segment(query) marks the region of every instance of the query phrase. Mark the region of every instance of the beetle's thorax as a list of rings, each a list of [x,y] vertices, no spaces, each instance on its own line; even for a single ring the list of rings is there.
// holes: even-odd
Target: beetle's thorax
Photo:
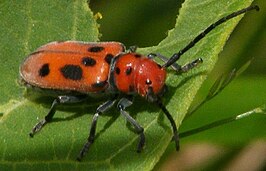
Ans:
[[[165,69],[152,60],[142,55],[134,53],[125,53],[127,54],[122,54],[116,57],[113,62],[111,67],[109,84],[115,87],[119,91],[126,94],[138,94],[143,97],[147,96],[151,92],[156,95],[160,93],[165,85],[166,73]]]

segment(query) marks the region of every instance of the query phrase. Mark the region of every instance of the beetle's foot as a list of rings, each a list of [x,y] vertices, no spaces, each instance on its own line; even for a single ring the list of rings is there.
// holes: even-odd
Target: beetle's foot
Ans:
[[[29,132],[30,137],[32,137],[38,132],[42,129],[42,127],[48,122],[44,119],[42,120],[35,125],[30,133]]]

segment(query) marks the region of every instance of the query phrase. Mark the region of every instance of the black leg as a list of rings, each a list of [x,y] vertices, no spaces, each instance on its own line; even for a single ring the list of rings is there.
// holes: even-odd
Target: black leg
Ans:
[[[187,64],[183,66],[181,66],[180,70],[177,70],[178,73],[183,73],[188,71],[192,69],[198,65],[199,64],[203,62],[202,58],[199,58],[195,60],[190,63]]]
[[[158,53],[154,54],[156,53],[149,53],[147,57],[151,59],[155,58],[156,57],[157,57],[164,62],[168,62],[166,61],[170,60],[166,57]],[[176,63],[173,63],[171,66],[171,68],[175,70],[175,71],[179,71],[181,68],[181,66]]]
[[[175,141],[176,145],[176,150],[178,151],[180,147],[179,144],[179,134],[174,120],[169,112],[166,108],[159,99],[157,102],[157,104],[162,110],[167,117],[171,124],[173,131],[173,140]]]
[[[145,139],[144,130],[137,122],[137,121],[128,114],[125,110],[128,106],[132,105],[132,101],[126,98],[122,98],[118,103],[118,106],[117,106],[122,116],[123,115],[127,120],[127,121],[133,125],[137,133],[138,135],[139,133],[140,139],[137,149],[137,152],[141,152],[145,143]]]
[[[190,63],[186,64],[187,65],[182,66],[176,63],[173,63],[171,66],[171,68],[175,70],[178,73],[183,73],[188,71],[195,67],[199,64],[203,62],[202,58],[199,58],[195,60]],[[166,57],[158,53],[159,54],[156,54],[152,53],[148,55],[148,58],[153,58],[157,57],[163,61],[163,62],[167,62],[169,59]]]
[[[138,47],[136,46],[130,46],[128,50],[131,54],[132,53],[136,52],[136,51]]]
[[[100,114],[101,114],[113,106],[116,101],[116,98],[112,100],[110,100],[104,103],[97,108],[96,112],[93,117],[92,123],[90,129],[90,131],[88,139],[86,143],[81,150],[77,158],[78,161],[82,161],[81,160],[89,149],[90,147],[93,143],[95,139],[95,135],[96,131],[97,121]]]
[[[53,102],[50,109],[48,113],[43,120],[42,120],[35,125],[30,133],[29,132],[30,137],[31,137],[35,136],[33,135],[40,131],[45,124],[51,121],[54,115],[56,110],[56,106],[59,104],[74,103],[78,103],[83,101],[88,97],[86,96],[58,96]]]

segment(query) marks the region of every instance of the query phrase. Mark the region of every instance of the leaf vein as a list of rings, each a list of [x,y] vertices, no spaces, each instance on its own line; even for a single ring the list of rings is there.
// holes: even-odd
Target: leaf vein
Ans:
[[[4,120],[8,117],[11,112],[12,114],[12,111],[17,109],[19,107],[23,105],[29,101],[26,99],[24,99],[20,101],[16,100],[11,100],[7,103],[0,106],[0,112],[4,114],[2,115],[4,116],[0,117],[0,123],[4,122]]]

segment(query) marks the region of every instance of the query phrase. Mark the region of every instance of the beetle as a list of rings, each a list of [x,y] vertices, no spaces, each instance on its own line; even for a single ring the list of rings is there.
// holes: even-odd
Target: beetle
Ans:
[[[107,96],[107,100],[98,107],[93,117],[89,134],[87,141],[76,159],[81,160],[94,142],[98,117],[113,106],[117,101],[117,107],[119,111],[135,129],[140,139],[137,148],[138,153],[142,150],[145,143],[144,130],[139,123],[126,112],[126,108],[133,104],[132,97],[138,95],[155,104],[162,110],[170,122],[173,132],[173,139],[175,143],[176,150],[179,150],[179,134],[174,120],[169,112],[164,105],[161,100],[166,89],[165,81],[167,76],[166,68],[170,67],[179,74],[190,70],[203,62],[201,57],[183,66],[175,63],[181,56],[203,38],[212,30],[226,21],[239,15],[251,10],[259,10],[259,6],[250,6],[222,18],[208,27],[191,41],[190,43],[177,53],[173,54],[169,59],[158,53],[151,53],[146,56],[135,52],[137,48],[131,47],[127,52],[123,43],[115,42],[86,42],[74,41],[52,42],[42,46],[28,56],[20,66],[20,74],[21,80],[27,87],[58,92],[59,95],[54,100],[46,117],[36,124],[30,133],[31,138],[42,129],[45,124],[51,121],[56,111],[56,107],[60,104],[80,103],[88,98],[93,98],[99,94]],[[162,66],[154,61],[155,56],[165,62]]]

